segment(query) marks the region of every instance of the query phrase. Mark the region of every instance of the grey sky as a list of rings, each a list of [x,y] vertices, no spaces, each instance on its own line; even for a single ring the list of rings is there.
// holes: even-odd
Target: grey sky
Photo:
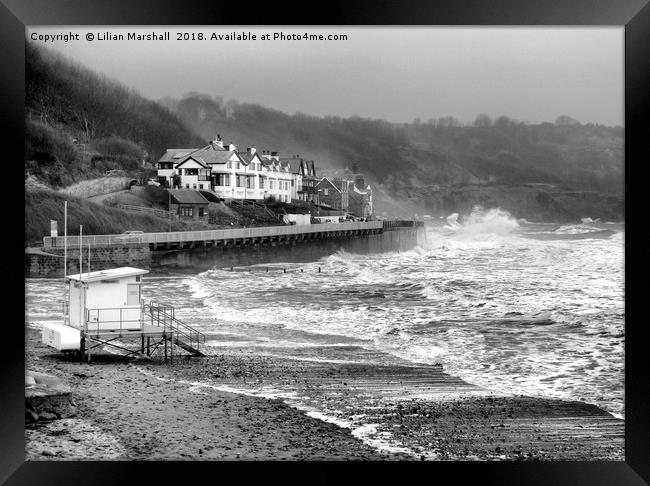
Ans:
[[[56,26],[28,28],[28,34],[80,32],[80,41],[47,43],[53,48],[92,69],[119,80],[150,98],[179,97],[190,91],[259,104],[291,113],[298,111],[314,115],[361,116],[401,122],[451,115],[464,122],[473,120],[477,114],[504,115],[529,122],[554,121],[558,115],[566,114],[581,121],[617,125],[623,125],[624,32],[622,27],[557,28],[467,27],[370,28],[336,27],[218,27],[75,27]],[[171,41],[85,41],[86,33],[159,33],[170,30]],[[348,35],[348,41],[260,40],[262,34],[280,31],[287,33],[338,33]],[[176,32],[212,34],[255,33],[257,41],[176,41]]]

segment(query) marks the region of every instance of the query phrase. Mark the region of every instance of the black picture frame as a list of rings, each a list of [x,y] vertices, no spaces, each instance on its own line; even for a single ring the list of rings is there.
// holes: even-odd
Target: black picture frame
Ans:
[[[18,151],[13,161],[23,153],[24,123],[24,49],[26,25],[358,25],[472,25],[625,26],[625,85],[626,221],[633,202],[633,184],[643,181],[643,155],[647,136],[648,100],[650,88],[650,7],[647,0],[460,0],[399,2],[386,0],[329,1],[316,4],[290,6],[269,2],[253,6],[246,2],[226,2],[222,0],[84,0],[0,0],[2,60],[3,140]],[[9,484],[59,485],[161,482],[198,481],[210,478],[215,482],[225,481],[225,473],[237,474],[237,482],[257,481],[314,483],[337,482],[363,478],[363,483],[406,480],[417,475],[434,484],[444,475],[453,478],[453,484],[560,484],[628,485],[647,484],[650,480],[650,402],[648,398],[649,375],[645,357],[644,321],[632,318],[641,299],[642,286],[626,285],[626,462],[465,463],[314,463],[288,464],[272,463],[38,462],[24,462],[24,330],[21,326],[20,297],[11,295],[21,291],[8,277],[11,288],[5,305],[13,314],[3,325],[5,345],[1,354],[0,481]],[[632,245],[640,231],[634,219],[626,227],[625,269],[626,284],[631,273],[637,272],[644,255]],[[20,265],[18,258],[10,256],[23,251],[16,241],[5,246],[5,265]],[[4,223],[13,228],[24,227],[20,212],[12,210]],[[21,196],[22,187],[5,201],[7,208]],[[5,152],[6,171],[11,168]]]

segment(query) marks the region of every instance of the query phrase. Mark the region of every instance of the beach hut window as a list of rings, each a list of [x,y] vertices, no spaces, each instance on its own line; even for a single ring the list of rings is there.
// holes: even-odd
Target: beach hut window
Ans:
[[[127,284],[127,305],[140,305],[140,284]]]

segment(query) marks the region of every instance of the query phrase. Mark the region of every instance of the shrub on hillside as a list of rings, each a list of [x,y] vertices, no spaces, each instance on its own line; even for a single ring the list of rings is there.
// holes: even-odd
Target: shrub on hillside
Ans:
[[[167,207],[169,200],[169,195],[167,190],[159,186],[147,185],[144,189],[142,197],[144,198],[152,204]]]
[[[310,212],[310,207],[305,205],[298,205],[290,203],[278,202],[277,201],[271,203],[267,202],[266,207],[270,210],[276,213],[282,214],[286,212],[290,214],[306,214]]]
[[[113,136],[98,139],[93,142],[92,145],[95,150],[103,154],[117,156],[126,156],[140,160],[145,156],[146,151],[139,145],[130,140],[125,139],[114,135]]]
[[[91,158],[91,166],[98,171],[117,170],[125,170],[134,171],[138,169],[140,165],[140,161],[138,158],[128,155],[96,155]]]
[[[70,182],[65,176],[69,166],[79,162],[77,153],[71,141],[65,136],[48,125],[38,121],[26,120],[25,127],[25,156],[26,166],[34,175],[38,176],[47,183],[56,186],[60,186]]]

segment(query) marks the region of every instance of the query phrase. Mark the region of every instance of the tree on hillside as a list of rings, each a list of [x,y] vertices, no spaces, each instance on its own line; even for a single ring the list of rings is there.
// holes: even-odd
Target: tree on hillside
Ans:
[[[498,128],[505,128],[510,127],[515,125],[515,121],[504,115],[503,115],[499,117],[494,121],[494,126]]]
[[[485,114],[478,114],[474,122],[474,126],[477,127],[491,127],[492,125],[492,120],[489,115]]]
[[[555,121],[555,125],[560,126],[567,126],[580,125],[579,121],[569,116],[565,115],[562,115],[557,117]]]
[[[437,125],[438,128],[444,128],[459,127],[460,123],[455,117],[451,116],[444,116],[438,118]]]

